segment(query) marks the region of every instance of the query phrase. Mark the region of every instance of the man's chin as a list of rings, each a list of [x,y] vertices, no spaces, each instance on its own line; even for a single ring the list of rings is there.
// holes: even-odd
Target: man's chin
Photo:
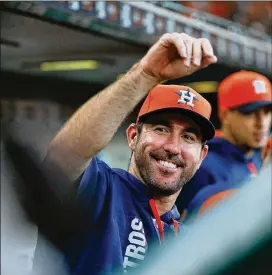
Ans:
[[[159,197],[167,197],[175,194],[181,189],[177,190],[171,189],[166,189],[158,187],[153,186],[152,188],[152,192],[154,196]]]
[[[158,181],[155,183],[151,183],[150,186],[153,191],[153,193],[159,196],[169,196],[174,194],[178,192],[182,187],[182,185],[177,183],[177,182],[174,183],[173,181],[169,182],[165,181],[163,182]]]
[[[261,142],[255,142],[250,145],[250,148],[254,150],[258,150],[264,148],[266,144],[267,143],[263,141]]]

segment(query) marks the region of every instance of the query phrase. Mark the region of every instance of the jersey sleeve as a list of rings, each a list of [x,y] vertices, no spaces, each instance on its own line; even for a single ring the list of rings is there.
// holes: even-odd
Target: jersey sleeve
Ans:
[[[202,214],[218,204],[222,202],[232,195],[239,188],[239,184],[235,186],[227,185],[223,182],[215,185],[210,185],[205,187],[199,191],[189,204],[186,210],[186,217],[184,217],[183,221],[185,222],[190,219],[194,218]]]
[[[78,190],[78,198],[85,211],[88,212],[89,216],[91,220],[91,223],[95,223],[100,216],[107,199],[107,192],[108,192],[111,175],[111,168],[105,163],[96,157],[94,157],[90,163],[84,173],[81,180]]]

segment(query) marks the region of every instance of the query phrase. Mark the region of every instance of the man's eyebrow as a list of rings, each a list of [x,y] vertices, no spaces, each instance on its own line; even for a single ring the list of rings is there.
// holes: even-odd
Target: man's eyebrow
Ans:
[[[202,136],[201,132],[197,127],[191,126],[187,126],[189,127],[185,127],[183,131],[183,132],[187,132],[192,133],[201,138]]]
[[[171,123],[166,119],[158,117],[153,117],[149,119],[144,123],[146,123],[152,125],[163,125],[169,127],[171,126]],[[202,134],[199,128],[194,126],[188,126],[183,129],[183,132],[193,133],[194,134],[198,137],[202,138]]]

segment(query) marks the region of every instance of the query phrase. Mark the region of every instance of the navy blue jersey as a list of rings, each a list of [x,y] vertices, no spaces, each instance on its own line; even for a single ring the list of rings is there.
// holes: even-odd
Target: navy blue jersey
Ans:
[[[82,203],[88,217],[86,221],[84,233],[74,236],[67,245],[66,258],[71,274],[75,275],[100,274],[112,274],[117,271],[121,274],[131,269],[136,267],[145,260],[152,246],[160,245],[161,240],[158,233],[158,229],[150,204],[151,196],[149,192],[149,188],[135,177],[126,171],[121,169],[112,169],[102,161],[94,157],[85,172],[79,187],[78,194],[79,199]],[[173,219],[179,219],[179,214],[175,205],[172,210],[164,214],[160,218],[164,225],[164,229],[166,240],[172,236],[177,232],[177,223],[180,230],[182,227],[181,223],[173,222]]]
[[[239,148],[223,138],[213,138],[208,144],[209,146],[209,151],[199,169],[190,181],[183,188],[176,202],[177,207],[181,212],[186,209],[196,195],[201,189],[210,185],[218,184],[227,186],[227,189],[237,185],[248,180],[260,170],[262,165],[262,155],[261,150],[255,150],[252,156],[249,157],[244,154]],[[191,211],[192,209],[192,204],[191,205]]]

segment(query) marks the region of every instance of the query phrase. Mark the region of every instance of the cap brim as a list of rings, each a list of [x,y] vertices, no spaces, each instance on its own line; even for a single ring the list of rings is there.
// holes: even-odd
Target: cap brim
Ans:
[[[200,128],[201,132],[204,141],[212,139],[215,135],[215,129],[212,123],[207,119],[203,116],[193,111],[186,109],[172,107],[170,108],[165,108],[153,111],[148,113],[144,115],[139,118],[141,120],[151,114],[163,111],[176,110],[180,111],[180,113],[191,118]]]
[[[249,113],[254,111],[263,107],[270,107],[272,110],[272,102],[270,101],[257,101],[259,102],[255,102],[248,104],[232,108],[239,111],[243,113]]]

